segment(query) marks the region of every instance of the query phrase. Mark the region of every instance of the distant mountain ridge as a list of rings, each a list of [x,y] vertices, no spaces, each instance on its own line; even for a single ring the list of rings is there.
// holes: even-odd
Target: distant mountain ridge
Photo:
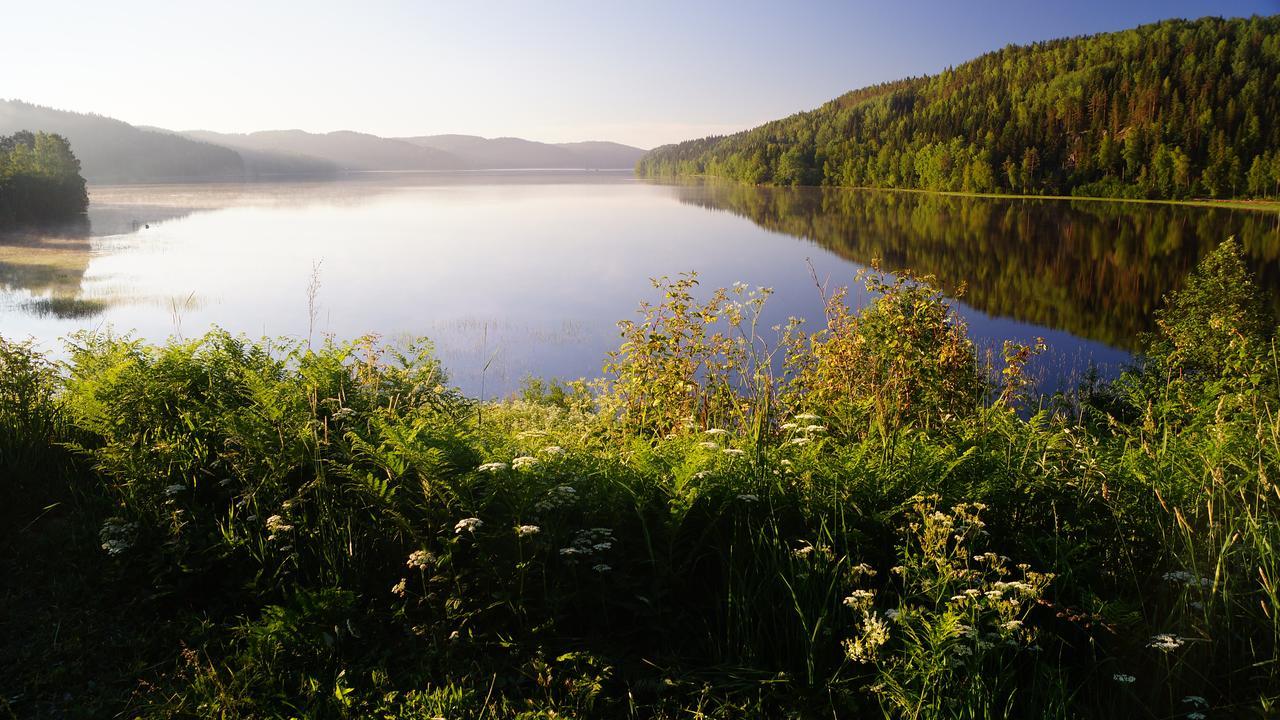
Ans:
[[[82,166],[84,177],[92,183],[118,183],[260,179],[281,176],[316,176],[348,171],[445,171],[499,169],[630,169],[644,155],[645,150],[617,143],[598,141],[553,144],[508,137],[491,139],[467,135],[443,135],[391,138],[351,131],[312,133],[300,130],[277,130],[238,134],[199,130],[179,131],[136,126],[105,116],[59,110],[13,100],[0,100],[0,135],[28,129],[59,133],[68,139]]]

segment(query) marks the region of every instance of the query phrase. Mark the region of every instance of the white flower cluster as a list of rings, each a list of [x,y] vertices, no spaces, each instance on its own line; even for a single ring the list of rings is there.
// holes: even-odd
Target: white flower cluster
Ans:
[[[513,459],[511,463],[511,468],[518,470],[522,470],[534,467],[539,461],[534,456],[521,456]]]
[[[568,562],[572,563],[582,559],[596,557],[612,548],[614,540],[613,531],[608,528],[593,528],[578,531],[568,546],[560,549],[559,554]]]
[[[478,518],[472,517],[462,519],[456,523],[454,530],[455,534],[461,534],[465,532],[473,533],[483,525],[483,521]]]
[[[711,428],[704,431],[704,434],[717,437],[727,435],[727,431],[723,429],[717,428]]]
[[[171,484],[164,489],[165,496],[171,498],[177,496],[187,489],[185,485],[179,484]]]
[[[426,570],[430,564],[434,561],[434,557],[430,553],[425,550],[416,550],[410,554],[406,562],[406,566],[413,569]]]
[[[546,496],[535,505],[535,511],[542,513],[549,512],[570,506],[577,501],[577,494],[576,489],[571,486],[565,485],[560,485],[549,490]]]
[[[550,445],[543,448],[542,452],[546,454],[556,456],[563,455],[565,452],[564,448],[558,445]]]
[[[538,534],[540,531],[540,527],[536,525],[520,525],[515,528],[515,531],[518,537],[529,537]]]
[[[136,523],[129,523],[116,519],[110,519],[105,522],[100,530],[100,540],[102,549],[112,556],[117,556],[131,548],[135,542],[138,527]]]
[[[759,501],[759,497],[754,494],[737,494],[737,499],[744,502],[749,502],[751,503]]]
[[[294,529],[292,525],[288,524],[282,516],[278,515],[272,515],[266,519],[265,525],[269,533],[268,540],[275,540],[279,536],[290,532]]]
[[[1160,650],[1167,653],[1181,648],[1186,642],[1180,637],[1170,633],[1162,633],[1153,636],[1147,645],[1148,647]]]
[[[492,473],[507,470],[508,466],[505,462],[489,462],[481,465],[476,469],[480,472]]]
[[[1118,673],[1113,674],[1113,680],[1119,683],[1126,684],[1130,684],[1134,683],[1136,679],[1133,675]]]
[[[1183,570],[1167,572],[1163,576],[1165,581],[1186,586],[1198,586],[1203,588],[1207,588],[1213,586],[1213,580],[1207,577],[1203,577]]]
[[[730,448],[726,448],[722,450],[723,454],[735,457],[740,457],[745,455],[744,451],[740,449]]]

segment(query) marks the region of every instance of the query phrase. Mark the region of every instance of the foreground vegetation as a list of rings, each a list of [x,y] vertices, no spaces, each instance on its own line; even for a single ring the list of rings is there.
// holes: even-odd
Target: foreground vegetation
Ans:
[[[1233,19],[1170,20],[1124,31],[1004,48],[933,76],[912,78],[853,91],[818,108],[735,134],[688,141],[655,149],[636,165],[641,175],[711,175],[758,184],[863,186],[951,191],[1134,198],[1273,197],[1280,195],[1280,85],[1280,16]]]
[[[22,131],[9,136],[0,136],[0,224],[41,222],[64,220],[85,212],[88,203],[85,179],[80,174],[80,165],[65,138],[51,133]]]
[[[824,328],[759,329],[756,318],[769,292],[738,287],[698,298],[694,277],[660,282],[665,298],[622,327],[623,341],[597,384],[531,384],[519,399],[484,405],[458,395],[424,346],[394,350],[367,339],[347,344],[252,343],[220,332],[160,346],[94,334],[74,338],[68,361],[54,366],[21,342],[0,344],[0,573],[0,712],[19,717],[646,717],[1272,717],[1280,700],[1280,589],[1278,362],[1271,321],[1231,242],[1214,252],[1161,311],[1142,364],[1111,383],[1090,382],[1072,397],[1035,398],[1027,365],[1041,348],[1009,345],[994,366],[980,359],[947,304],[927,283],[866,276],[875,300],[857,314],[833,291]]]

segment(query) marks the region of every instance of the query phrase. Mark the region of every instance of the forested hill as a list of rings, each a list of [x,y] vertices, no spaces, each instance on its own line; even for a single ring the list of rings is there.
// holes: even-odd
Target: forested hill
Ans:
[[[870,186],[955,191],[1118,196],[1151,198],[1266,196],[1280,195],[1280,16],[1230,20],[1167,21],[1118,32],[1004,48],[933,76],[909,79],[850,92],[816,109],[734,134],[655,148],[636,164],[639,175],[710,175],[760,184]]]
[[[55,134],[45,133],[18,132],[11,136],[0,136],[0,227],[12,223],[43,222],[67,219],[85,211],[88,203],[85,180],[80,174],[80,164],[65,138]]]

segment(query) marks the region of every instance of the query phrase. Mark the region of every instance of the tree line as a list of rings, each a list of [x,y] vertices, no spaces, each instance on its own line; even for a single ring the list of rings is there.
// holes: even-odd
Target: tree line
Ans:
[[[641,176],[704,175],[725,177],[756,184],[866,186],[954,191],[1148,198],[1280,196],[1280,20],[1280,16],[1243,19],[1172,20],[1118,32],[1007,47],[933,76],[911,78],[854,91],[814,109],[728,136],[716,136],[655,148],[636,165]]]
[[[85,212],[88,202],[86,184],[80,173],[80,165],[65,137],[53,133],[21,131],[9,136],[0,136],[0,224],[53,221],[67,218]]]

